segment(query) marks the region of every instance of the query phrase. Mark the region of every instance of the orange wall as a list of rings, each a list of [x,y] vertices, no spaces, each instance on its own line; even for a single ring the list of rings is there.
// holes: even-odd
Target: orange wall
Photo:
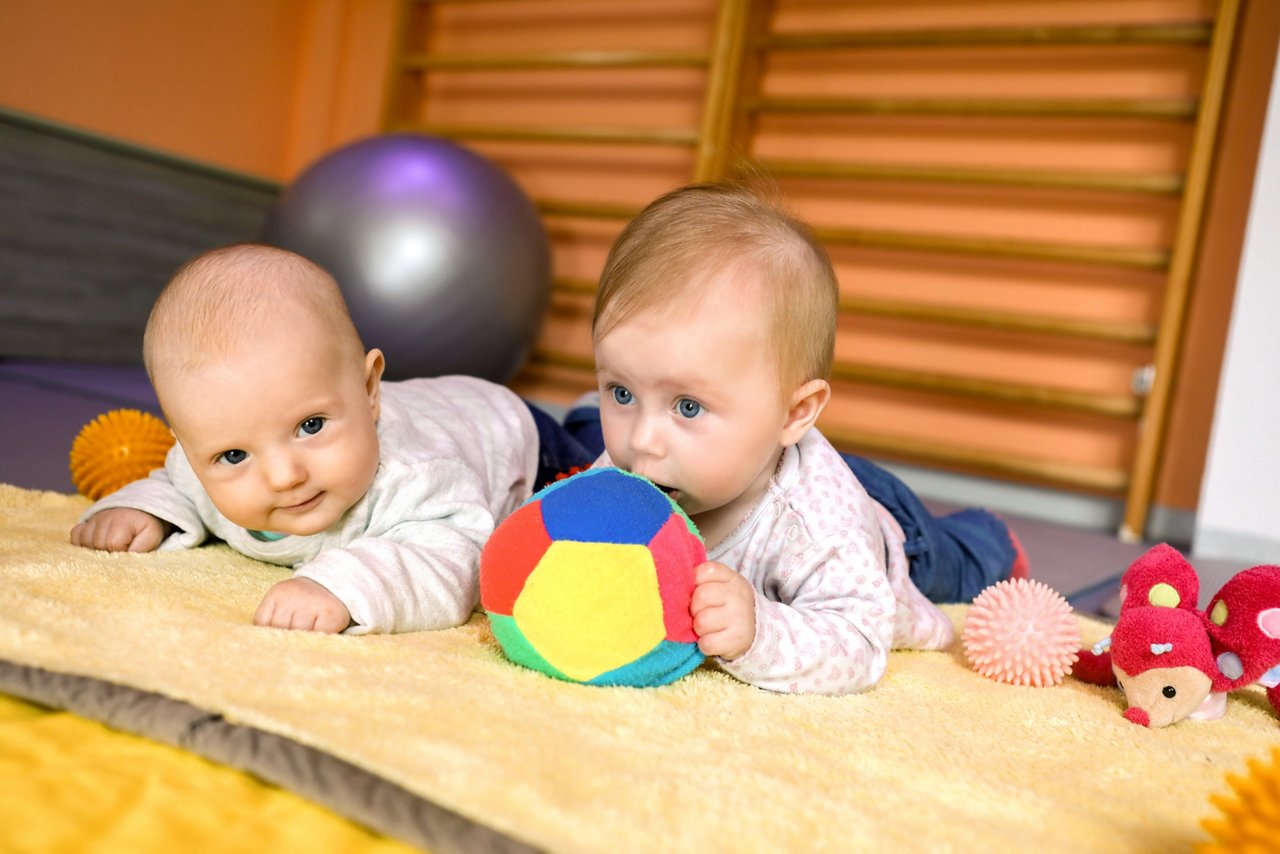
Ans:
[[[318,156],[342,143],[378,131],[398,0],[98,0],[40,0],[36,2],[0,2],[0,106],[224,167],[285,182]],[[1188,509],[1196,505],[1266,95],[1280,30],[1280,4],[1270,0],[1246,0],[1236,61],[1226,107],[1215,188],[1209,202],[1203,253],[1189,320],[1189,335],[1173,405],[1168,448],[1156,496],[1157,503]],[[604,170],[598,183],[601,196],[642,203],[638,176],[684,174],[683,153],[637,151],[630,171]],[[693,19],[662,15],[659,24],[676,28],[665,41],[679,47],[704,37]],[[1126,0],[1128,7],[1182,5],[1195,10],[1207,0]],[[671,72],[668,90],[684,91],[691,85],[682,72]],[[1072,5],[1042,0],[1050,19]],[[559,0],[569,21],[574,4]],[[628,30],[613,40],[628,43],[634,34]],[[550,195],[563,183],[549,175]],[[567,38],[563,31],[548,31],[547,39]],[[960,9],[966,4],[944,3],[938,9]],[[909,76],[881,84],[907,85]]]
[[[379,121],[386,54],[395,4],[390,0],[168,0],[41,0],[0,3],[0,106],[242,172],[283,181],[332,145],[376,131]]]

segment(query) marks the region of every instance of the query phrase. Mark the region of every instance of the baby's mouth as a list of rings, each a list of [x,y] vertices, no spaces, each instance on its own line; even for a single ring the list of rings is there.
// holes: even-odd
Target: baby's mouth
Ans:
[[[661,483],[646,475],[640,475],[669,497],[676,500],[681,491],[676,487]],[[638,472],[632,472],[636,474],[641,474]]]
[[[309,509],[316,504],[323,493],[318,493],[306,500],[295,504],[282,507],[281,509],[287,512],[301,512]]]

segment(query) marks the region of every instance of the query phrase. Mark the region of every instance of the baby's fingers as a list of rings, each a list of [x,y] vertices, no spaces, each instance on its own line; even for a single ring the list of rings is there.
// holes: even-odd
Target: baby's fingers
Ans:
[[[111,517],[100,519],[96,517],[73,528],[72,537],[75,544],[93,549],[111,551],[126,551],[133,539],[133,531],[130,526],[121,524],[117,518]]]
[[[730,623],[730,616],[726,609],[718,606],[711,606],[700,609],[694,614],[693,627],[695,634],[701,639],[726,629]]]
[[[273,590],[268,592],[256,610],[253,619],[254,624],[258,626],[283,628],[287,628],[287,624],[283,625],[277,622],[279,618],[276,612],[281,610],[279,601]]]
[[[702,585],[717,581],[726,581],[736,574],[733,570],[721,563],[714,561],[707,561],[695,567],[694,580],[696,585]]]
[[[726,627],[700,635],[698,641],[698,648],[704,655],[718,657],[731,661],[741,656],[749,648],[751,639],[735,626]]]
[[[70,532],[69,539],[71,544],[80,547],[91,547],[88,539],[87,530],[88,522],[80,522],[73,527]]]
[[[95,547],[110,551],[142,550],[133,549],[133,545],[145,527],[137,524],[135,519],[128,516],[113,516],[100,528],[105,528],[101,535],[100,542]]]
[[[335,634],[345,631],[350,624],[349,614],[339,613],[327,609],[315,615],[314,620],[310,628],[314,631]]]
[[[337,633],[346,629],[350,619],[346,609],[323,588],[305,579],[294,578],[279,583],[269,590],[254,615],[255,625],[280,629]]]
[[[728,597],[727,585],[721,582],[712,581],[707,583],[699,583],[695,588],[690,600],[690,613],[696,617],[706,610],[720,607],[726,604]]]
[[[157,518],[145,512],[126,508],[112,508],[96,514],[71,528],[70,540],[73,545],[107,551],[151,551],[159,547],[171,527]]]
[[[164,540],[166,533],[164,526],[158,523],[145,525],[134,533],[128,550],[132,552],[149,552],[158,549]]]

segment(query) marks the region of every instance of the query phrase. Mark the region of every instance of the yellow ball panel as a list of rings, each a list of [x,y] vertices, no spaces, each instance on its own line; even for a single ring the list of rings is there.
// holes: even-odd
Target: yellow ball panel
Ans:
[[[662,605],[653,558],[647,546],[563,541],[553,543],[527,580],[512,612],[517,624],[533,647],[553,666],[572,679],[585,681],[624,665],[647,653],[665,637]]]

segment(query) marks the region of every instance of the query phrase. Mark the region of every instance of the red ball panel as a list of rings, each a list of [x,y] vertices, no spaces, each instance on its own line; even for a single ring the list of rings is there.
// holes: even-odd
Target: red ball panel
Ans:
[[[488,612],[512,616],[515,601],[523,589],[526,581],[552,543],[546,530],[540,501],[534,501],[521,507],[499,526],[486,544],[481,554],[479,580],[482,607]]]
[[[691,533],[683,517],[673,513],[649,544],[656,568],[667,639],[676,642],[697,642],[689,607],[694,587],[694,569],[706,560],[705,548],[701,540]]]

